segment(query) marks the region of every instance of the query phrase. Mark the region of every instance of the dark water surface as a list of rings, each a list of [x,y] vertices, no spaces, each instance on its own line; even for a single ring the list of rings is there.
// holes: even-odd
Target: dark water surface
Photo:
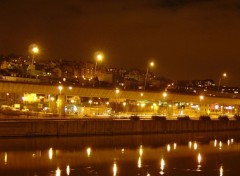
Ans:
[[[167,134],[157,135],[112,136],[100,137],[62,137],[58,138],[54,137],[36,138],[0,138],[0,176],[19,176],[23,175],[30,176],[128,176],[151,176],[164,175],[201,176],[205,175],[210,176],[227,176],[229,175],[236,176],[240,175],[240,132],[226,132],[224,133]]]

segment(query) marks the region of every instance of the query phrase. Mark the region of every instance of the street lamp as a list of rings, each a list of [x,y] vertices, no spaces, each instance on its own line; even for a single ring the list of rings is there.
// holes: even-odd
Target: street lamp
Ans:
[[[30,46],[30,51],[32,54],[32,66],[34,63],[34,59],[35,55],[39,53],[39,49],[37,45],[34,44]]]
[[[218,91],[219,91],[221,84],[222,78],[223,78],[227,77],[227,73],[223,73],[219,79],[218,87]]]
[[[58,86],[59,92],[60,90],[60,94],[61,96],[61,92],[63,88],[62,86]]]
[[[115,94],[116,92],[116,114],[117,112],[117,106],[118,102],[117,97],[120,91],[118,90],[120,89],[116,89]]]
[[[200,116],[202,113],[202,105],[203,107],[202,102],[204,100],[204,96],[202,95],[199,96],[200,102],[200,110],[199,108],[200,112]]]
[[[99,51],[95,53],[95,59],[96,63],[95,61],[94,75],[96,76],[97,63],[99,62],[103,62],[102,61],[104,57],[104,54],[101,52]]]
[[[154,67],[154,65],[155,65],[153,61],[151,61],[148,66],[147,69],[145,77],[144,86],[144,90],[145,92],[147,80],[148,74],[149,70],[148,72],[149,68],[150,67]]]
[[[163,98],[166,98],[167,96],[167,92],[165,92],[162,94]]]
[[[58,98],[59,112],[60,118],[61,116],[61,115],[62,111],[61,113],[62,109],[61,107],[62,105],[62,101],[61,92],[63,88],[62,86],[58,86],[59,91],[60,95]]]

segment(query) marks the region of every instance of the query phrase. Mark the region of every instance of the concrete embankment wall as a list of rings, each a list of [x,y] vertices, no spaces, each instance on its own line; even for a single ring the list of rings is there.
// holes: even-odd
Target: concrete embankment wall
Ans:
[[[23,121],[0,121],[0,137],[27,136],[78,136],[101,135],[118,135],[137,134],[172,133],[194,132],[215,131],[219,131],[240,130],[240,121],[216,121],[180,120],[182,121],[176,120],[161,121],[159,120],[111,120],[27,120]]]

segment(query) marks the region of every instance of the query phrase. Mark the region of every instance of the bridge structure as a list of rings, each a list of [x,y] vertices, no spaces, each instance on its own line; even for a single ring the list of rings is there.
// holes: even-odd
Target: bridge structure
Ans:
[[[25,106],[27,108],[36,106],[35,110],[42,111],[53,111],[64,115],[67,112],[82,115],[96,115],[116,113],[129,114],[163,114],[170,116],[187,114],[195,116],[204,115],[219,115],[223,114],[232,115],[239,113],[239,109],[240,99],[234,98],[213,97],[200,95],[188,95],[173,93],[162,91],[131,91],[116,89],[110,89],[86,87],[74,87],[62,85],[61,89],[55,85],[49,85],[28,83],[6,82],[0,82],[0,101],[1,105],[9,105],[20,104],[21,109]]]

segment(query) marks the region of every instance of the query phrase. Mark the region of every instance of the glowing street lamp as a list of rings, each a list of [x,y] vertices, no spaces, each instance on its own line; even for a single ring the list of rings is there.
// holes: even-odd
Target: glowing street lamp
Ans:
[[[167,96],[167,92],[164,92],[163,95],[164,98],[168,97]]]
[[[154,65],[155,65],[153,61],[151,61],[148,66],[147,69],[144,83],[144,90],[145,92],[147,80],[149,69],[149,67],[154,67]]]
[[[94,75],[96,76],[97,63],[99,62],[103,62],[102,61],[104,57],[104,54],[103,53],[98,51],[98,52],[95,53],[95,59],[96,63],[95,61]]]
[[[202,95],[199,96],[200,104],[200,116],[202,112],[202,108],[203,110],[202,106],[203,106],[202,103],[203,99],[204,101],[204,96]]]
[[[117,107],[118,101],[117,97],[120,91],[121,90],[117,89],[115,90],[116,96],[116,114],[117,112]]]
[[[218,91],[219,91],[221,84],[222,78],[226,78],[227,77],[227,73],[223,73],[219,79],[218,87]]]
[[[62,102],[61,91],[62,93],[63,86],[58,86],[59,91],[60,95],[58,98],[59,114],[61,118],[61,115],[62,111],[61,113],[62,109],[61,111]]]
[[[63,88],[62,86],[58,86],[59,92],[60,90],[60,94],[61,96],[61,92]]]
[[[39,52],[39,49],[37,45],[34,44],[30,46],[30,51],[32,55],[32,66],[34,64],[34,60],[35,54],[36,56]]]

